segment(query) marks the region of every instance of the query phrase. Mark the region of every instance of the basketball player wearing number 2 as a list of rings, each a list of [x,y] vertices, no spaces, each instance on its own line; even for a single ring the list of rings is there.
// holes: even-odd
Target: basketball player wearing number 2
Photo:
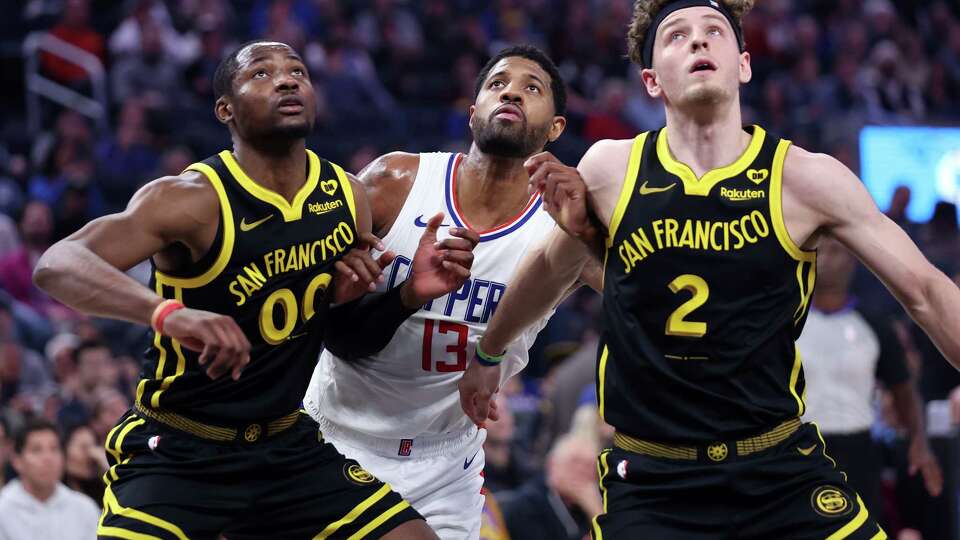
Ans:
[[[637,0],[627,43],[649,95],[665,100],[666,126],[628,140],[602,141],[590,148],[575,171],[544,154],[531,160],[532,178],[567,231],[587,239],[595,235],[603,240],[605,326],[598,357],[597,397],[601,416],[616,429],[613,448],[602,453],[599,460],[604,512],[594,523],[593,538],[720,539],[887,538],[832,460],[814,424],[802,424],[804,376],[795,341],[802,329],[816,277],[816,247],[821,236],[832,236],[849,248],[879,276],[955,367],[960,365],[960,290],[928,263],[904,232],[879,211],[856,176],[834,158],[800,149],[758,127],[741,125],[739,88],[751,79],[750,54],[745,50],[739,19],[754,3],[747,0]],[[489,402],[498,385],[500,366],[483,366],[484,359],[498,356],[524,328],[543,315],[574,279],[588,251],[569,235],[554,235],[524,261],[481,341],[460,386],[464,410],[478,423],[490,416]],[[591,236],[587,210],[594,212],[603,229]]]

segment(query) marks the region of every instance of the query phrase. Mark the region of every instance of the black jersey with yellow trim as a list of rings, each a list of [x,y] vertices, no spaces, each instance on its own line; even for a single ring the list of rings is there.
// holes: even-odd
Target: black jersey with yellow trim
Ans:
[[[230,424],[278,417],[296,410],[306,389],[322,346],[324,322],[329,308],[324,294],[332,279],[334,265],[357,241],[354,199],[350,183],[343,169],[308,150],[308,179],[290,202],[249,178],[228,150],[187,168],[202,174],[215,190],[220,204],[220,221],[215,243],[205,257],[175,274],[154,269],[150,285],[160,297],[177,299],[190,308],[228,315],[236,321],[252,345],[251,361],[237,382],[227,375],[212,381],[198,363],[198,354],[169,338],[155,334],[147,352],[136,395],[139,406],[176,412],[202,422]]]
[[[784,161],[790,142],[769,136],[758,126],[748,126],[751,141],[738,161],[697,178],[690,168],[670,155],[665,129],[639,134],[634,141],[621,193],[609,226],[604,265],[604,333],[599,349],[597,393],[602,416],[618,430],[643,439],[694,444],[747,437],[803,413],[804,377],[795,343],[805,320],[815,279],[815,253],[802,250],[789,238],[783,219],[781,201]]]

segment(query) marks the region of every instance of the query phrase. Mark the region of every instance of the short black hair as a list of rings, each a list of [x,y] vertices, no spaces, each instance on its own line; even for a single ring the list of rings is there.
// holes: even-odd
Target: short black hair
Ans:
[[[532,45],[515,45],[502,50],[489,60],[478,74],[475,85],[475,100],[491,70],[501,59],[512,57],[521,57],[537,63],[551,78],[550,84],[556,115],[561,116],[565,114],[566,102],[566,88],[559,71],[556,65],[544,51]]]
[[[22,455],[24,449],[27,443],[29,436],[33,433],[45,431],[50,431],[54,433],[62,443],[60,432],[55,424],[41,418],[28,420],[23,427],[19,430],[14,438],[14,450],[16,455]]]
[[[225,95],[232,95],[232,87],[233,81],[239,67],[238,56],[241,51],[250,46],[260,43],[274,43],[274,41],[265,39],[258,39],[245,42],[221,60],[215,71],[213,83],[214,96],[216,100]]]

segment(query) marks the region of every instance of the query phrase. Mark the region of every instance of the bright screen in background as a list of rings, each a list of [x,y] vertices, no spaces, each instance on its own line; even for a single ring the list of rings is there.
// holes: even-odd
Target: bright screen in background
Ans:
[[[887,127],[872,126],[862,129],[860,137],[861,175],[868,189],[881,209],[886,211],[896,186],[905,185],[911,187],[912,195],[907,217],[916,222],[927,222],[932,215],[935,204],[941,200],[960,204],[960,128],[904,127]]]

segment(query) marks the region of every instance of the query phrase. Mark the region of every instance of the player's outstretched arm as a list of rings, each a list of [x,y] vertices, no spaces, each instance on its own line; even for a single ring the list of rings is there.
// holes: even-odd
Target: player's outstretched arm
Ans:
[[[497,356],[503,353],[511,342],[525,329],[544,316],[555,307],[581,274],[589,255],[586,245],[570,236],[556,226],[540,245],[531,251],[522,261],[511,280],[508,288],[478,345],[478,349],[489,355]],[[498,390],[501,369],[499,364],[495,366],[483,366],[475,357],[470,363],[459,385],[461,406],[466,414],[477,424],[483,424],[487,418],[498,419],[495,410],[491,410],[491,398]]]
[[[960,288],[930,263],[901,228],[881,213],[860,181],[849,169],[832,157],[792,147],[787,156],[784,172],[784,213],[786,222],[798,233],[796,238],[808,238],[820,232],[832,235],[848,247],[879,278],[930,337],[951,364],[960,370]]]
[[[451,238],[437,242],[437,231],[443,219],[442,213],[429,219],[413,259],[411,277],[387,292],[367,294],[356,300],[352,300],[382,280],[382,271],[393,259],[394,255],[387,251],[374,261],[370,247],[382,248],[378,239],[371,232],[372,227],[385,233],[384,223],[392,223],[396,216],[385,215],[400,208],[385,198],[398,199],[401,207],[406,194],[399,198],[397,193],[384,192],[382,184],[368,191],[371,181],[362,183],[351,177],[357,212],[357,225],[362,239],[366,239],[365,245],[358,246],[337,265],[338,272],[334,286],[334,302],[347,301],[335,309],[325,337],[325,346],[339,358],[347,360],[371,356],[384,348],[402,323],[428,301],[458,289],[469,276],[473,260],[473,249],[480,239],[476,232],[461,228],[450,229]],[[404,191],[403,185],[398,185],[398,191]]]
[[[219,217],[219,205],[214,190],[198,172],[188,172],[181,176],[161,178],[150,183],[135,194],[125,211],[94,220],[79,231],[50,247],[39,260],[34,271],[34,283],[54,298],[83,313],[149,325],[155,311],[164,299],[123,273],[145,259],[176,243],[184,245],[198,256],[212,243]],[[230,372],[236,379],[249,361],[250,344],[231,317],[190,309],[178,309],[164,319],[163,334],[178,340],[186,347],[201,352],[200,362],[207,365],[207,373],[214,378]],[[201,238],[203,231],[208,231],[209,238]]]

